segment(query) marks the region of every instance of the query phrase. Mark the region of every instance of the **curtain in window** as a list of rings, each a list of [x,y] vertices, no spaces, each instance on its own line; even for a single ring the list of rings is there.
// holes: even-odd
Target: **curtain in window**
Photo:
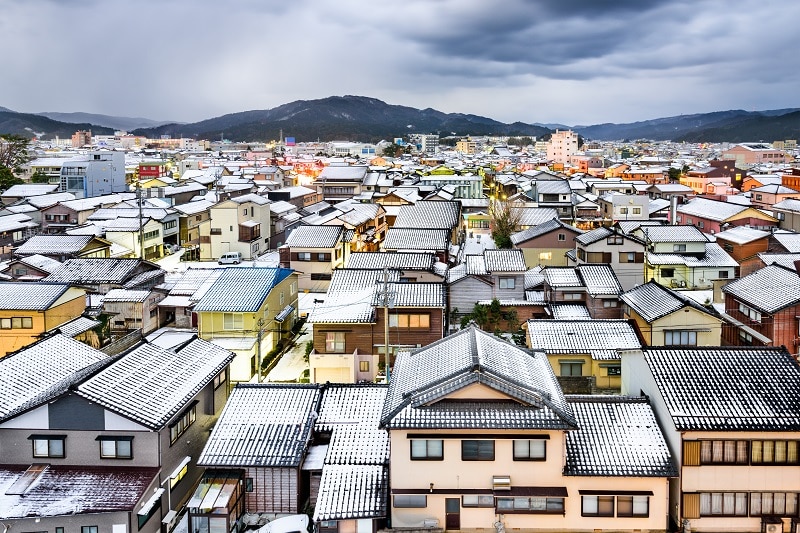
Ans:
[[[701,463],[710,463],[712,460],[712,441],[701,441]]]
[[[753,441],[751,445],[751,459],[753,463],[759,463],[763,462],[763,445],[762,441]]]
[[[711,510],[712,514],[717,515],[723,514],[723,502],[722,493],[711,493]]]
[[[700,516],[707,516],[711,515],[711,493],[700,493]]]
[[[775,463],[785,463],[787,458],[787,445],[786,441],[775,441]]]
[[[723,493],[723,514],[728,515],[735,514],[735,493]]]
[[[741,516],[747,516],[747,501],[748,503],[747,493],[741,492],[735,493],[735,514]]]
[[[715,463],[719,463],[723,462],[723,441],[713,441],[712,448],[712,461]]]
[[[736,461],[736,447],[737,441],[725,441],[723,446],[724,450],[724,462],[728,463],[732,463]]]
[[[588,515],[592,515],[597,514],[598,510],[598,505],[597,496],[582,496],[583,513]]]
[[[747,441],[737,441],[736,446],[737,450],[736,451],[736,462],[739,463],[747,464],[748,460],[748,445]]]
[[[789,441],[787,444],[787,462],[791,464],[798,464],[798,441]]]

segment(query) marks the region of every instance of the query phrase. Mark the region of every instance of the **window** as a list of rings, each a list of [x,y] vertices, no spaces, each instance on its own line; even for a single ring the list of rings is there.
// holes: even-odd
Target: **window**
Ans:
[[[637,496],[617,496],[617,517],[649,517],[649,496]]]
[[[644,263],[644,252],[619,252],[619,263]]]
[[[633,207],[632,209],[632,213],[635,215],[641,215],[642,211],[642,208],[640,207]]]
[[[673,268],[661,268],[661,276],[665,278],[673,278],[675,273],[675,269]]]
[[[606,371],[607,376],[621,376],[621,366],[615,365],[610,365],[604,368],[606,368],[607,372]]]
[[[540,252],[539,255],[539,260],[542,261],[547,261],[552,260],[552,252]]]
[[[582,376],[582,369],[583,361],[565,361],[560,363],[560,376]]]
[[[744,440],[704,440],[700,442],[700,464],[748,464],[748,441]]]
[[[196,401],[192,406],[183,413],[170,427],[170,442],[171,444],[175,443],[180,436],[196,421]]]
[[[331,274],[321,273],[312,273],[310,276],[311,281],[330,281],[332,277],[332,275]]]
[[[605,299],[604,301],[603,299],[603,307],[606,308],[613,308],[618,307],[618,301],[616,300]]]
[[[64,527],[56,527],[55,529],[55,533],[64,533]]]
[[[427,497],[423,494],[414,494],[400,495],[398,494],[393,497],[394,508],[423,508],[427,507]]]
[[[557,240],[562,242],[565,241],[566,241],[566,235],[563,233],[558,233],[557,236]]]
[[[331,259],[331,254],[327,253],[318,253],[317,255],[317,259],[315,259],[319,262],[329,262]]]
[[[673,252],[685,252],[686,250],[686,244],[673,244]]]
[[[693,331],[670,330],[666,330],[664,342],[666,346],[697,346],[697,332]]]
[[[619,209],[619,213],[625,215],[629,214],[628,213],[628,208],[626,207],[622,207]]]
[[[359,361],[359,371],[362,372],[369,372],[370,366],[369,361]]]
[[[66,436],[46,435],[33,435],[28,438],[32,441],[33,449],[33,457],[65,458],[65,442]]]
[[[462,495],[462,507],[494,507],[494,495]]]
[[[98,526],[82,526],[81,529],[81,533],[98,533]]]
[[[493,461],[495,453],[495,442],[492,440],[462,440],[461,443],[462,461]]]
[[[156,238],[159,236],[159,230],[152,230],[154,231],[144,232],[143,236],[144,240],[148,240]]]
[[[704,228],[704,221],[700,220],[698,220],[698,227],[700,228]]]
[[[300,261],[311,261],[311,253],[309,252],[298,252],[297,255],[297,260]]]
[[[344,353],[346,348],[345,347],[345,332],[326,332],[326,353]]]
[[[582,298],[582,293],[576,292],[565,292],[567,293],[563,293],[563,299],[566,300],[581,300]]]
[[[724,270],[718,272],[718,278],[721,279],[727,279],[729,276],[729,272]]]
[[[243,313],[223,313],[223,330],[243,330]]]
[[[389,327],[406,328],[430,328],[430,316],[427,314],[398,314],[389,314]]]
[[[612,245],[622,245],[624,241],[623,237],[619,235],[612,235],[607,238],[607,244]]]
[[[756,194],[756,200],[761,200],[763,199],[763,195],[761,194]]]
[[[503,498],[497,497],[496,510],[499,513],[512,513],[516,512],[523,513],[540,513],[545,514],[549,513],[560,514],[564,513],[564,498],[554,497],[515,497]]]
[[[515,278],[509,277],[500,277],[499,280],[500,289],[514,289],[515,287]]]
[[[253,492],[253,486],[254,488],[253,482],[253,478],[251,477],[246,477],[245,480],[245,492]]]
[[[602,496],[592,495],[588,496],[584,495],[582,498],[582,516],[614,516],[614,496]]]
[[[410,444],[411,456],[411,460],[443,460],[443,440],[429,439],[412,439]]]
[[[216,376],[215,377],[213,381],[213,386],[215,389],[222,385],[226,380],[226,371],[224,370],[221,372]]]
[[[708,492],[699,494],[699,512],[700,516],[747,516],[747,493],[743,492]]]
[[[106,459],[132,459],[132,443],[133,437],[123,437],[101,436],[97,438],[100,444],[100,457]]]
[[[10,318],[6,318],[0,319],[0,329],[32,329],[33,326],[32,321],[32,317],[14,317]]]
[[[752,321],[760,323],[762,317],[760,312],[740,302],[739,307],[739,311],[748,318]]]
[[[513,440],[513,456],[514,460],[546,460],[546,439],[531,439],[527,440]]]
[[[779,465],[786,464],[790,464],[795,465],[800,464],[800,459],[798,455],[798,445],[800,441],[774,440],[755,440],[751,442],[751,463],[763,465],[775,464]]]
[[[768,492],[755,492],[750,494],[750,516],[774,515],[789,516],[798,516],[798,493]]]

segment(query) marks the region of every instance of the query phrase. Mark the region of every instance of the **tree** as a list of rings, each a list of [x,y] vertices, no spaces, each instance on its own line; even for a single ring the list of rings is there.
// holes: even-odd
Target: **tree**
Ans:
[[[491,232],[492,237],[497,247],[501,249],[510,249],[512,246],[511,235],[517,231],[521,216],[521,211],[513,206],[511,202],[497,199],[490,199],[489,211]]]
[[[8,134],[0,134],[0,168],[6,168],[16,173],[22,172],[22,166],[30,160],[28,149],[29,140],[18,135]]]
[[[5,191],[14,185],[23,184],[23,180],[16,177],[10,169],[5,167],[0,167],[0,191]]]
[[[49,183],[49,176],[48,176],[40,170],[37,170],[31,177],[30,181],[33,183],[41,183],[45,184]]]

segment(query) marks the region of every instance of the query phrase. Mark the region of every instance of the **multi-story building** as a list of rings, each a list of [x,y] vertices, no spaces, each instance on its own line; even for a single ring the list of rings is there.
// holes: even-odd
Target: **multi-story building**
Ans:
[[[76,198],[87,198],[128,191],[128,187],[125,177],[125,157],[123,152],[101,151],[94,151],[85,156],[64,161],[60,169],[60,191],[74,194]]]
[[[210,207],[211,224],[210,229],[210,245],[212,258],[218,258],[223,254],[229,252],[240,252],[243,259],[250,260],[255,259],[269,249],[270,215],[270,200],[256,194],[246,194],[241,196],[233,197]]]
[[[570,130],[562,131],[557,129],[547,144],[547,160],[557,163],[566,164],[570,162],[572,156],[578,152],[578,135]]]

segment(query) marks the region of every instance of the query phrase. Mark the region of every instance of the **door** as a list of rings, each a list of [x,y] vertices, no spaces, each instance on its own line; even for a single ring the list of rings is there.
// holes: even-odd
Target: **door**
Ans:
[[[445,498],[446,512],[446,530],[460,530],[460,498]]]

